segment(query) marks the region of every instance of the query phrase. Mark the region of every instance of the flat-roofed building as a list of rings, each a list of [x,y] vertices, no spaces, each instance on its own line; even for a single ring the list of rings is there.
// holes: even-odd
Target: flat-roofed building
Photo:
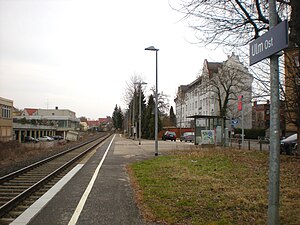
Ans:
[[[0,109],[1,107],[0,114],[0,142],[7,142],[13,140],[13,116],[12,118],[13,110],[13,102],[12,100],[0,97]]]
[[[76,114],[72,111],[67,109],[60,109],[59,110],[57,106],[55,109],[43,109],[25,108],[20,116],[14,117],[16,123],[21,123],[31,125],[36,125],[35,126],[42,125],[50,128],[44,131],[43,135],[60,135],[66,137],[67,131],[79,131],[80,127],[80,120],[76,118]],[[38,132],[37,137],[40,137],[40,134]],[[15,130],[16,133],[20,131]],[[53,127],[55,130],[54,132]]]

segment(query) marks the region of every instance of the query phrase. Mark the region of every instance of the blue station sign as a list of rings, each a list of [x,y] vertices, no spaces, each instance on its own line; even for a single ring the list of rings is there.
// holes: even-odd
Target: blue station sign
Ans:
[[[288,25],[287,20],[285,20],[274,27],[257,39],[250,43],[250,66],[276,53],[287,47],[288,47]]]

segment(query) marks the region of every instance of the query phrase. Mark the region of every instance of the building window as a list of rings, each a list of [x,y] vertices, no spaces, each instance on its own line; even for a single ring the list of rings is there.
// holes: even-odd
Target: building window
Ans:
[[[2,108],[2,118],[11,118],[11,108],[7,106],[3,105]]]

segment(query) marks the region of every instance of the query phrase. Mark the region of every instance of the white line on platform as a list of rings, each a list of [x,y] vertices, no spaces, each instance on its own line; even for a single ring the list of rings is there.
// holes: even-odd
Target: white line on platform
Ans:
[[[75,167],[69,172],[57,183],[43,195],[35,202],[28,208],[9,225],[24,225],[28,224],[33,217],[53,198],[72,177],[81,169],[84,164],[79,164]]]
[[[114,135],[110,143],[103,156],[94,173],[86,189],[79,202],[71,219],[68,224],[69,225],[74,225],[76,224],[79,217],[87,199],[90,192],[93,186],[97,176],[104,161],[107,155],[111,145],[116,135]]]

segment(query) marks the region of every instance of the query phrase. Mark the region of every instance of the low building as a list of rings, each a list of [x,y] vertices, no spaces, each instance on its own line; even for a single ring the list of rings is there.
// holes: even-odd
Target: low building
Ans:
[[[252,128],[257,129],[262,129],[266,130],[266,137],[269,137],[270,119],[270,104],[268,100],[266,103],[261,103],[259,104],[256,100],[253,104],[252,111]],[[280,124],[281,136],[285,136],[286,134],[286,128],[285,123],[286,125],[285,117],[284,102],[280,102]]]
[[[285,104],[286,131],[286,135],[288,136],[295,133],[300,132],[300,103],[299,105],[300,99],[300,62],[299,47],[290,47],[284,50],[285,58],[284,56],[285,66]]]
[[[67,109],[60,109],[59,110],[57,106],[55,109],[43,109],[25,108],[22,112],[20,116],[14,116],[14,123],[19,124],[27,125],[29,129],[24,132],[31,131],[33,127],[39,130],[38,126],[42,126],[47,129],[43,129],[42,134],[48,135],[48,133],[54,135],[60,135],[65,138],[68,131],[78,131],[80,128],[80,120],[76,118],[76,114],[72,111]],[[34,136],[37,138],[42,135],[39,133],[34,133]],[[21,131],[16,127],[15,132],[17,134]]]
[[[13,110],[13,101],[5,98],[0,97],[0,109],[1,107],[0,116],[0,142],[7,142],[13,140],[13,116],[12,118]]]
[[[258,104],[256,100],[253,104],[252,111],[252,127],[256,129],[268,129],[270,126],[270,104],[268,100],[266,103],[262,103]]]
[[[113,122],[111,117],[109,116],[105,117],[107,118],[99,118],[100,126],[100,130],[103,131],[109,131],[111,130],[113,126]]]
[[[99,131],[100,129],[100,121],[98,120],[88,120],[87,122],[88,130],[91,131]]]

